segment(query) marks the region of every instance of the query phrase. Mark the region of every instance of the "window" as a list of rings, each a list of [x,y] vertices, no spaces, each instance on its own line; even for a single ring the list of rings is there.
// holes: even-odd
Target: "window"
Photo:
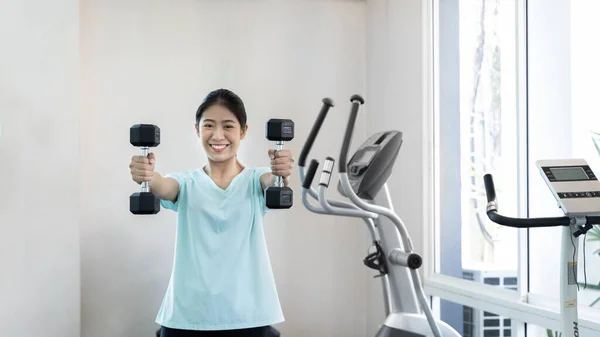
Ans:
[[[431,210],[433,221],[430,242],[434,263],[424,278],[426,292],[438,299],[440,318],[467,335],[476,335],[465,320],[473,321],[474,312],[493,313],[504,320],[511,320],[511,336],[546,336],[558,327],[558,313],[561,228],[517,229],[497,226],[487,218],[483,174],[493,174],[501,214],[522,217],[561,216],[561,212],[535,166],[535,160],[559,158],[585,158],[596,173],[600,174],[600,114],[596,97],[599,91],[600,65],[596,60],[600,47],[594,42],[600,26],[595,14],[600,12],[600,2],[595,0],[578,0],[550,6],[542,0],[432,0],[432,98],[434,102],[430,126],[433,147],[430,154],[433,185],[430,192]],[[578,268],[580,323],[583,331],[600,332],[600,229],[596,228],[580,239]]]
[[[436,143],[438,147],[435,157],[437,182],[435,191],[437,207],[436,226],[437,267],[435,271],[441,274],[516,291],[519,285],[518,268],[518,230],[500,226],[490,221],[486,214],[487,201],[483,181],[484,174],[502,172],[496,180],[498,197],[502,202],[503,212],[516,215],[519,207],[518,190],[518,91],[518,62],[520,56],[517,52],[521,37],[517,35],[518,14],[515,0],[453,0],[440,2],[438,36],[439,45],[438,70],[439,81]],[[452,304],[441,301],[442,319],[455,316],[458,308]]]
[[[500,315],[496,313],[467,306],[461,305],[457,303],[449,302],[451,304],[462,309],[456,312],[461,315],[461,320],[452,326],[462,337],[517,337],[522,327],[522,322]]]

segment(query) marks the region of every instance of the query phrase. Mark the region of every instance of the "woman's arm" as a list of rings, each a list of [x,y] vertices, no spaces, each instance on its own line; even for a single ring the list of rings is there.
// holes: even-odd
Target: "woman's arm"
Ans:
[[[179,190],[179,183],[174,179],[169,177],[165,177],[161,176],[158,172],[154,172],[152,180],[149,183],[150,191],[159,198],[165,200],[176,202]],[[262,176],[261,179],[262,182]]]

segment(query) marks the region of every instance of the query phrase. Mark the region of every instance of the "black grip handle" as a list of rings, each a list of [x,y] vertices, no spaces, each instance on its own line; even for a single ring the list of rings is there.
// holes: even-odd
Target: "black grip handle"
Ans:
[[[360,105],[364,104],[364,99],[360,96],[355,94],[349,99],[352,103],[351,111],[346,130],[343,142],[339,160],[339,173],[346,173],[347,163],[347,155],[348,153],[357,116],[359,107]]]
[[[528,218],[519,218],[509,217],[498,214],[497,207],[488,208],[487,215],[490,220],[501,225],[516,228],[532,228],[543,227],[564,226],[568,226],[570,223],[570,218],[565,216],[563,217]],[[484,174],[484,182],[488,203],[496,200],[496,193],[492,176],[491,174]]]
[[[496,197],[496,194],[492,176],[491,174],[485,174],[484,177],[484,182],[486,194],[488,202],[495,201]]]
[[[299,167],[304,167],[308,154],[310,151],[318,133],[330,108],[334,107],[334,103],[332,99],[328,98],[322,98],[323,105],[315,122],[304,145],[300,154],[299,161],[298,163]]]
[[[302,187],[306,189],[309,189],[311,185],[317,170],[319,164],[317,160],[312,159],[303,182]]]

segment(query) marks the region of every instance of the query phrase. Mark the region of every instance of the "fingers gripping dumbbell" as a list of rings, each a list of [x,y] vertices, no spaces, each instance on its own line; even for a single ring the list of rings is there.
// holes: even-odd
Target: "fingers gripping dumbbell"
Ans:
[[[157,147],[160,143],[160,130],[158,126],[147,124],[139,124],[131,126],[130,130],[130,144],[141,149],[141,156],[148,156],[148,151],[150,147]],[[146,214],[157,214],[160,210],[160,199],[155,196],[150,190],[147,180],[141,183],[141,192],[133,193],[130,197],[130,212],[137,215]]]
[[[291,188],[283,186],[283,181],[281,176],[275,176],[275,186],[268,187],[265,191],[266,206],[271,209],[284,209],[291,208],[293,204],[293,192]],[[294,122],[289,119],[270,119],[266,124],[266,137],[268,140],[276,142],[276,151],[282,150],[284,142],[292,140],[294,137]]]

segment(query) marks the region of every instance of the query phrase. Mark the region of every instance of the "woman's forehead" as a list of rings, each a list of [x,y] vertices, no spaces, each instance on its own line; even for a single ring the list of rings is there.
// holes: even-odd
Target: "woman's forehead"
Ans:
[[[237,122],[237,118],[231,111],[224,107],[220,105],[213,105],[205,111],[202,115],[202,120],[209,120],[219,122],[224,122],[228,121],[233,122]]]

